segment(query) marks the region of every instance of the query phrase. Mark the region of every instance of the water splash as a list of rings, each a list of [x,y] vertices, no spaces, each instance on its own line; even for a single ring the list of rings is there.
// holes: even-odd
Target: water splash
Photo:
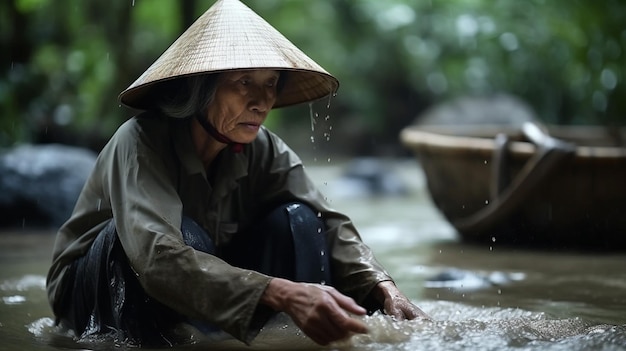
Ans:
[[[26,291],[33,289],[37,289],[44,290],[46,280],[45,276],[27,274],[18,279],[5,281],[0,284],[0,291],[17,291],[21,292]]]
[[[11,296],[6,296],[2,297],[4,304],[9,305],[17,305],[26,302],[26,298],[24,296],[20,295],[15,295]]]

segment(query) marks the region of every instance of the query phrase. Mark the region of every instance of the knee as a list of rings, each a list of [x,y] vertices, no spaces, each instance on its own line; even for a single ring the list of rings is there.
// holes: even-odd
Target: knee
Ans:
[[[199,251],[205,252],[211,254],[215,254],[216,250],[213,241],[205,230],[192,219],[186,216],[182,218],[181,227],[182,236],[184,241],[186,245],[190,246]]]
[[[263,227],[270,229],[271,235],[291,235],[291,233],[296,233],[304,231],[313,231],[320,232],[324,230],[323,222],[316,211],[306,204],[298,202],[292,202],[275,207],[265,218]]]
[[[290,216],[298,218],[299,221],[306,222],[319,222],[321,221],[320,217],[317,212],[316,212],[309,206],[303,203],[295,202],[286,205],[286,209]]]
[[[303,203],[297,202],[293,202],[280,206],[274,210],[274,213],[278,212],[282,213],[282,218],[287,221],[293,226],[304,226],[308,227],[321,225],[323,223],[318,213],[309,206]]]

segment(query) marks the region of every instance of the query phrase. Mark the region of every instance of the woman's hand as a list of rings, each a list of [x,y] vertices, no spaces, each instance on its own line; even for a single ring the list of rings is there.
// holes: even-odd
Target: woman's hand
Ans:
[[[366,314],[366,310],[357,304],[353,299],[342,294],[332,287],[317,284],[303,283],[298,283],[279,278],[272,278],[261,299],[261,303],[265,304],[276,310],[287,313],[301,330],[314,341],[321,345],[326,345],[331,342],[343,339],[353,333],[367,333],[366,325],[361,321],[350,316],[350,314],[362,315]]]
[[[419,308],[412,303],[407,297],[403,295],[392,281],[384,281],[377,284],[372,291],[373,297],[383,306],[385,314],[392,316],[398,320],[411,320],[417,318],[421,318],[431,320],[429,316]]]

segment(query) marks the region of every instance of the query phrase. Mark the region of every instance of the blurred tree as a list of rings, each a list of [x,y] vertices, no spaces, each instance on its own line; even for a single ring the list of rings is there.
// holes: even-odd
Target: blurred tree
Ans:
[[[626,50],[626,2],[619,0],[590,1],[580,0],[462,0],[440,1],[399,0],[343,0],[321,1],[285,0],[243,0],[341,81],[338,97],[315,107],[313,113],[305,106],[274,111],[268,122],[275,128],[291,131],[308,123],[287,116],[318,114],[321,137],[331,132],[343,136],[332,144],[349,153],[377,154],[398,146],[397,133],[423,110],[436,102],[460,95],[489,94],[504,92],[519,96],[531,105],[547,123],[624,125],[626,106],[625,58]],[[96,150],[132,112],[118,106],[117,94],[141,74],[193,20],[207,9],[214,1],[145,0],[70,2],[63,5],[51,0],[9,0],[0,3],[0,47],[7,55],[0,56],[0,146],[8,146],[18,142],[62,142],[86,145]],[[304,140],[311,131],[305,129],[302,133]]]

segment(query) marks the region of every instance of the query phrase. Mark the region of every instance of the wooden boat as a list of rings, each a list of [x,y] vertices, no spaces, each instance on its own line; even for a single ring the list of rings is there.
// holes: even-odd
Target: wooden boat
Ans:
[[[400,136],[401,142],[415,154],[426,176],[428,189],[435,205],[463,238],[469,241],[563,248],[594,248],[623,249],[626,245],[626,129],[618,129],[609,134],[607,128],[599,127],[563,126],[546,128],[527,121],[521,128],[513,129],[484,125],[463,126],[453,125],[417,125],[404,128]]]

